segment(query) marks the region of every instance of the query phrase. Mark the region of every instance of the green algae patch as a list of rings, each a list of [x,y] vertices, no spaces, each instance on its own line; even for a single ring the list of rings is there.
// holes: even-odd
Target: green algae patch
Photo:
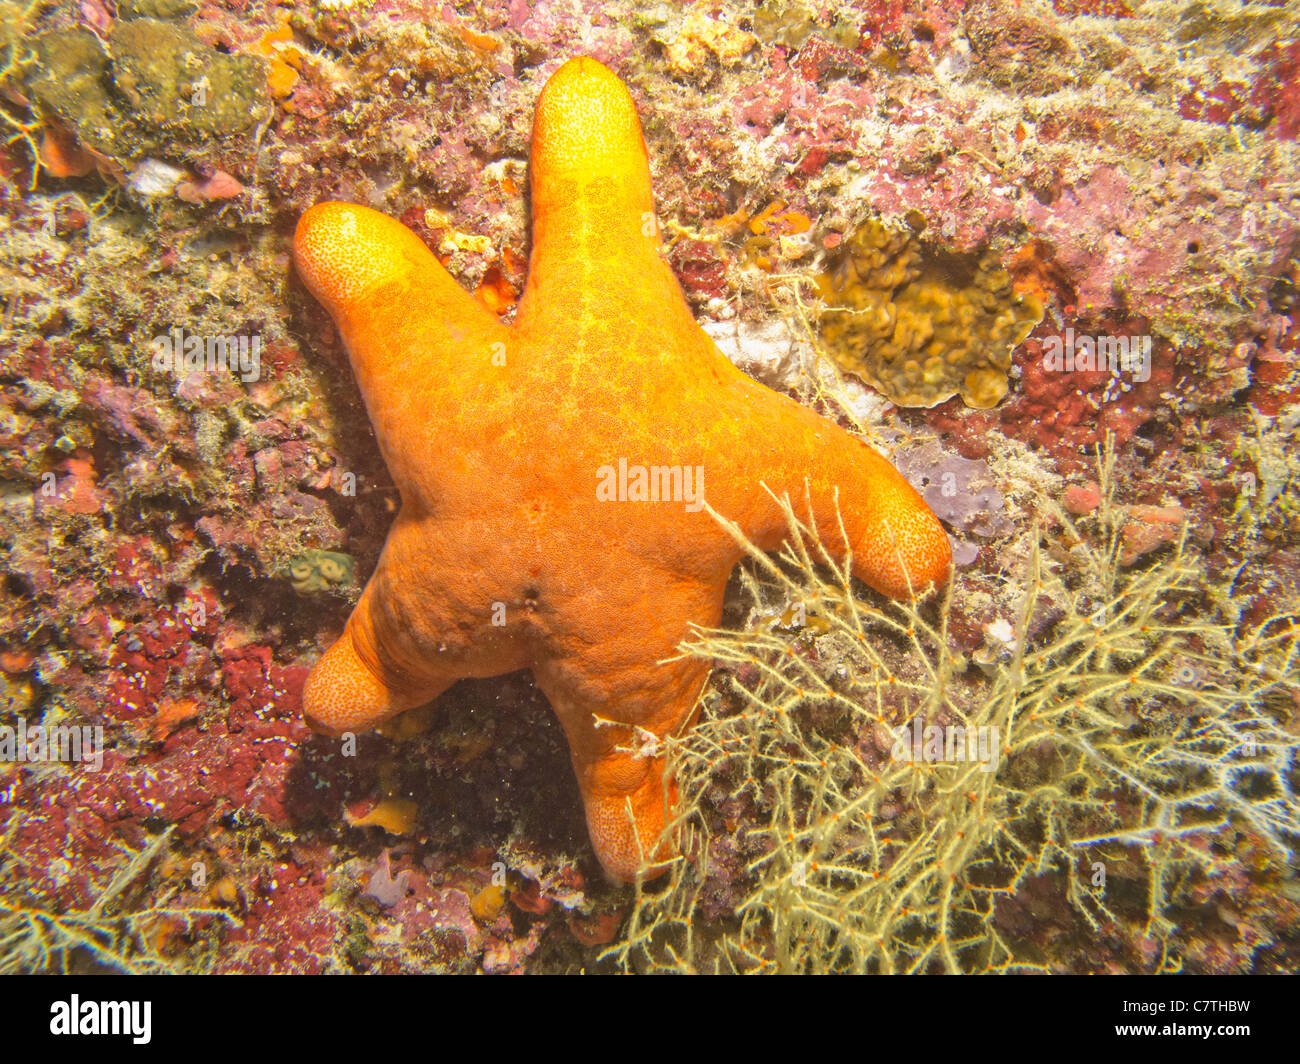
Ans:
[[[158,133],[179,140],[221,139],[254,129],[267,116],[265,64],[261,58],[244,55],[224,55],[202,44],[185,28],[171,23],[145,18],[116,24],[110,38],[116,87],[126,101],[132,120]]]
[[[819,35],[841,47],[851,49],[857,45],[860,35],[859,29],[852,19],[835,16],[829,19],[823,17],[818,5],[800,2],[792,3],[767,0],[758,5],[752,17],[754,33],[766,42],[780,44],[797,49],[814,35]]]
[[[37,37],[33,44],[35,72],[29,77],[28,88],[35,102],[47,116],[58,117],[87,147],[111,155],[117,130],[122,124],[121,118],[110,100],[106,85],[109,69],[108,57],[97,37],[87,29],[47,32]]]
[[[115,23],[106,46],[91,32],[80,29],[51,31],[35,37],[27,87],[41,113],[74,133],[82,144],[125,165],[152,155],[189,159],[228,146],[251,134],[269,115],[265,61],[256,56],[223,54],[202,43],[184,25],[152,18],[138,18]]]
[[[355,559],[344,553],[312,549],[295,556],[286,563],[282,574],[289,580],[295,591],[303,594],[330,590],[352,584],[355,571]]]
[[[199,6],[192,0],[120,0],[117,4],[117,14],[119,19],[132,19],[143,18],[173,20],[186,20],[197,12]]]

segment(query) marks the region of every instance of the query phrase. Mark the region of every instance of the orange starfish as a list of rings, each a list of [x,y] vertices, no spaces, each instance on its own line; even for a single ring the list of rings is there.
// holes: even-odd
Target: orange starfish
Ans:
[[[646,149],[632,99],[616,75],[591,58],[576,58],[549,79],[536,108],[531,157],[533,244],[527,284],[513,328],[503,324],[459,287],[415,234],[393,219],[361,206],[327,202],[307,210],[296,229],[297,270],[339,327],[402,505],[377,566],[341,636],[316,664],[305,689],[304,712],[315,727],[333,733],[362,729],[432,699],[456,680],[530,668],[565,729],[596,855],[611,875],[628,880],[673,850],[662,834],[674,804],[657,741],[687,726],[708,671],[699,659],[671,661],[691,622],[710,627],[720,622],[725,584],[742,551],[703,504],[732,521],[764,550],[780,547],[788,527],[771,493],[807,500],[823,541],[843,548],[836,498],[858,577],[891,596],[947,579],[949,542],[937,519],[895,469],[860,439],[739,372],[698,327],[660,250]]]

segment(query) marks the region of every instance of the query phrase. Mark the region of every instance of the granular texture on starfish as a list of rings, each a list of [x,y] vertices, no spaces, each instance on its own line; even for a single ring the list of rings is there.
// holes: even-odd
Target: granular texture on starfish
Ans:
[[[946,579],[950,557],[947,535],[923,501],[888,462],[855,436],[737,371],[698,327],[660,251],[647,156],[633,102],[619,79],[595,60],[568,61],[548,82],[537,105],[532,144],[533,245],[526,288],[513,326],[503,325],[450,277],[420,239],[398,222],[365,207],[326,202],[305,212],[293,241],[298,272],[340,330],[386,462],[403,501],[377,566],[340,638],[320,659],[305,686],[305,714],[316,727],[333,732],[362,729],[430,700],[456,680],[530,668],[566,732],[596,854],[610,874],[627,880],[671,848],[654,851],[674,804],[657,741],[688,724],[708,670],[700,661],[674,658],[691,622],[710,627],[720,622],[725,584],[742,551],[704,502],[764,549],[776,549],[788,530],[778,498],[804,499],[826,544],[852,553],[854,575],[894,597]]]

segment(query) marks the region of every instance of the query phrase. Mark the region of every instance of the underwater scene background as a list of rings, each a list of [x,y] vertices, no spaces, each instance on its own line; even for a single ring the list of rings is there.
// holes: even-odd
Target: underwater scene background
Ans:
[[[0,0],[0,544],[0,972],[1291,972],[1300,964],[1298,610],[1300,606],[1300,301],[1300,16],[1294,4],[1203,0],[544,2],[415,3],[404,0]],[[322,728],[324,703],[360,704],[368,691],[308,683],[393,547],[399,504],[431,514],[452,497],[487,522],[474,538],[423,541],[411,568],[372,607],[388,639],[344,638],[376,676],[417,672],[444,649],[416,641],[421,601],[482,601],[483,627],[446,630],[451,651],[537,630],[578,601],[592,626],[535,661],[503,644],[432,702],[383,688],[363,726]],[[477,463],[492,357],[391,387],[380,371],[410,355],[407,338],[471,329],[437,288],[437,263],[475,300],[484,333],[537,340],[538,372],[517,381],[492,468]],[[559,697],[558,671],[641,639],[644,670],[682,670],[677,715],[609,718]],[[725,470],[790,447],[809,410],[873,446],[910,484],[807,462],[807,485],[776,493]],[[728,441],[718,465],[674,467],[676,499],[638,494],[638,454],[593,451],[624,428],[630,438]],[[528,509],[537,580],[496,601],[496,572],[510,546],[489,521],[503,500]],[[419,241],[347,212],[319,255],[298,221],[326,200],[357,204],[401,221]],[[908,585],[943,549],[912,546],[911,516],[934,514],[948,536],[951,575]],[[610,855],[610,819],[666,837],[636,840],[650,874],[632,875]],[[403,302],[355,295],[398,263],[425,263]],[[760,384],[805,408],[757,397],[751,418],[705,402],[716,380],[722,395]],[[621,80],[640,119],[654,202],[640,214],[636,122],[617,124]],[[622,804],[628,766],[654,780],[657,812]],[[695,585],[717,588],[716,610],[673,611]],[[544,232],[577,248],[530,273]],[[556,316],[534,339],[525,284]],[[682,294],[655,294],[661,255]],[[583,359],[598,341],[621,365]],[[857,511],[882,531],[857,538]]]

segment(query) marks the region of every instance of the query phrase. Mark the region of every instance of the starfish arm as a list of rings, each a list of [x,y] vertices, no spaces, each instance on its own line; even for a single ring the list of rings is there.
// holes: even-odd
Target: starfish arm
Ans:
[[[343,634],[316,663],[305,685],[303,699],[304,716],[313,730],[329,734],[364,731],[395,715],[431,700],[455,680],[451,676],[442,683],[422,686],[414,693],[402,675],[384,666],[373,650],[374,641],[365,598],[349,618]]]
[[[787,520],[776,500],[787,496],[801,519],[811,521],[823,545],[837,558],[851,548],[853,574],[878,591],[899,598],[947,581],[952,553],[947,533],[924,500],[891,464],[865,442],[803,406],[747,379],[737,393],[746,406],[744,419],[722,417],[721,461],[740,466],[738,473],[722,480],[721,491],[714,493],[715,476],[705,494],[718,511],[736,522],[759,548],[776,550],[788,536]],[[738,438],[727,441],[727,425],[733,426]],[[768,431],[754,432],[754,426],[768,426]]]
[[[426,457],[428,410],[435,408],[446,381],[464,377],[489,377],[488,368],[503,361],[511,332],[449,275],[421,240],[402,223],[363,206],[333,202],[312,207],[301,216],[294,237],[294,257],[298,272],[313,295],[326,307],[339,329],[373,425],[391,472],[401,488],[418,478],[405,475]]]
[[[531,155],[533,243],[527,286],[519,308],[519,327],[529,333],[563,335],[568,323],[577,329],[603,327],[624,318],[640,319],[678,295],[675,278],[660,256],[648,157],[634,103],[620,79],[597,61],[582,56],[566,62],[546,83],[535,111]]]
[[[366,644],[360,633],[364,625],[354,612],[343,634],[318,661],[308,678],[303,695],[304,716],[313,730],[332,735],[366,730],[395,715],[431,699],[441,692],[435,689],[415,700],[403,699],[394,688],[395,680],[385,678],[382,671],[359,649]]]
[[[605,687],[597,696],[579,694],[553,670],[536,670],[537,680],[565,729],[594,852],[608,873],[621,881],[631,881],[652,862],[664,858],[675,849],[664,834],[676,804],[676,789],[666,778],[662,740],[688,723],[708,673],[707,664],[694,661],[653,666],[641,661],[620,675],[589,676],[586,687]],[[619,722],[629,714],[640,718],[635,725]],[[639,714],[640,707],[653,704],[653,713]]]
[[[424,634],[452,628],[445,618],[439,617],[427,597],[410,595],[410,559],[423,552],[418,527],[402,513],[395,522],[376,570],[367,584],[339,639],[321,656],[308,677],[304,690],[304,715],[313,729],[331,734],[365,730],[397,714],[428,702],[466,673],[461,669],[436,666],[424,645]],[[418,611],[418,624],[413,623],[412,611]]]
[[[724,582],[695,583],[675,580],[665,574],[658,584],[654,617],[637,613],[637,599],[623,602],[607,593],[599,597],[600,608],[568,617],[552,651],[534,666],[534,676],[565,730],[595,852],[609,875],[630,882],[649,865],[670,856],[676,846],[664,835],[676,803],[675,785],[666,776],[662,740],[688,727],[709,671],[708,662],[679,655],[678,645],[689,635],[689,621],[712,625],[720,619]],[[639,616],[640,623],[629,626],[626,619]]]

